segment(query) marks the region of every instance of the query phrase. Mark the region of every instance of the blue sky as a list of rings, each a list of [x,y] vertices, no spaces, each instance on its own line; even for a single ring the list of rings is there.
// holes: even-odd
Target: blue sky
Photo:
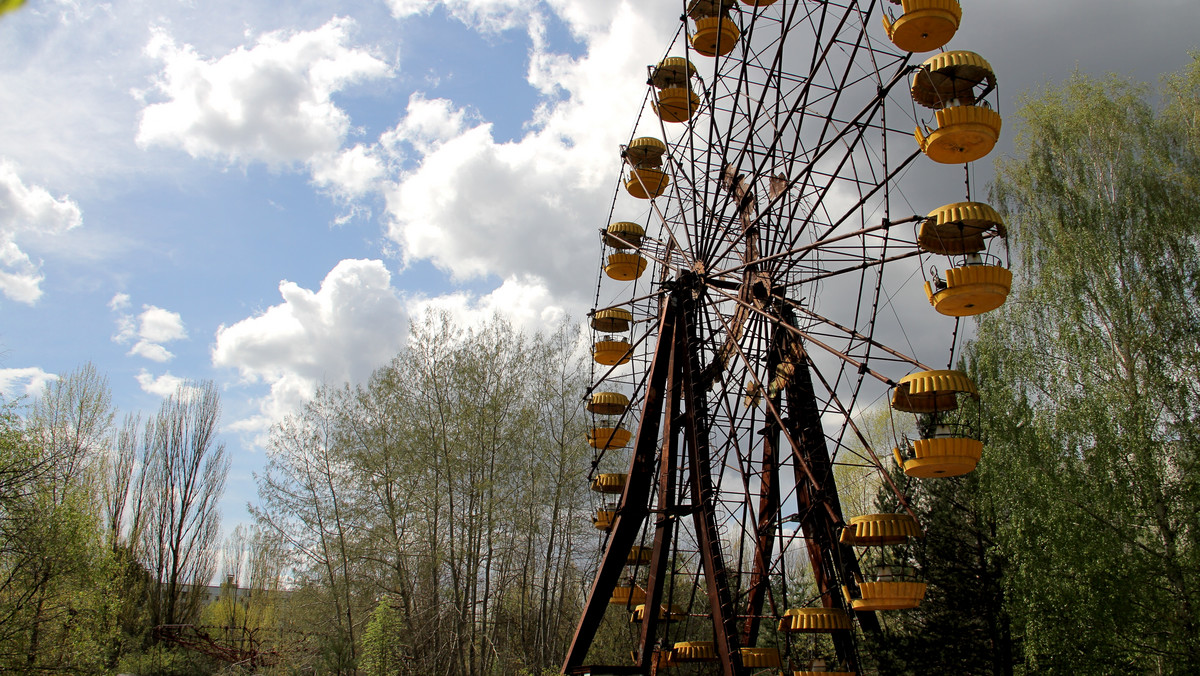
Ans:
[[[302,402],[320,382],[360,381],[401,347],[409,317],[429,306],[445,307],[467,323],[498,311],[530,329],[587,312],[596,283],[596,229],[604,225],[619,163],[616,146],[629,138],[644,93],[645,65],[658,61],[678,26],[679,0],[408,0],[295,3],[29,0],[24,8],[0,18],[0,379],[4,396],[35,395],[44,381],[90,360],[108,375],[121,411],[150,410],[183,379],[214,379],[224,395],[223,437],[235,459],[224,505],[227,525],[244,519],[269,424]],[[1192,0],[988,3],[964,0],[964,24],[953,46],[985,54],[999,74],[1004,109],[1012,111],[1020,91],[1064,78],[1074,67],[1097,75],[1111,70],[1149,80],[1184,65],[1200,25],[1200,6]]]

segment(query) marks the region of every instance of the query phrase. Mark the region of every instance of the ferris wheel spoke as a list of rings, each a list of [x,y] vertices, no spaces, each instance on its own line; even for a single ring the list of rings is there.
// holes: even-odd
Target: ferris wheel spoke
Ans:
[[[873,449],[872,445],[855,422],[848,407],[844,406],[824,375],[809,356],[805,354],[811,372],[816,374],[818,379],[829,395],[829,402],[833,404],[849,428],[853,431],[859,442],[870,456],[870,461],[879,471],[902,506],[914,520],[918,520],[904,493],[896,484],[890,473],[884,471],[882,463]],[[838,447],[843,447],[840,438],[837,442]]]
[[[791,118],[797,114],[803,119],[808,93],[813,82],[812,74],[823,60],[814,53],[814,66],[810,67],[810,77],[803,79],[803,91],[799,97],[800,105],[782,110],[782,122],[776,121],[772,123],[774,133],[765,148],[759,149],[754,147],[755,135],[752,130],[757,129],[759,118],[766,106],[767,93],[772,91],[772,80],[782,68],[783,49],[776,49],[771,67],[758,66],[768,74],[759,85],[758,95],[754,102],[753,110],[746,112],[748,129],[752,131],[747,135],[745,144],[739,148],[735,159],[723,161],[722,174],[727,172],[726,167],[733,165],[735,174],[740,174],[745,160],[750,157],[752,175],[762,174],[764,164],[776,156],[778,145],[784,134],[789,131]],[[751,64],[749,60],[743,63],[737,81],[734,100],[740,101],[739,93],[743,87],[749,89]],[[729,157],[730,147],[721,148],[721,157]],[[738,119],[737,115],[731,114],[729,118],[731,125],[734,120]],[[823,14],[825,10],[825,5],[821,5]],[[725,138],[735,138],[732,134]],[[820,47],[818,42],[813,48]],[[781,111],[773,111],[778,115]]]
[[[668,233],[668,250],[677,250],[682,255],[686,257],[688,251],[692,251],[690,238],[686,240],[687,248],[681,247],[670,223],[656,203],[652,198],[650,201],[650,207],[656,215],[662,228]],[[632,176],[636,179],[642,190],[646,193],[652,192],[644,182],[641,174],[636,172],[632,172]],[[662,264],[669,264],[664,259]]]
[[[821,483],[817,478],[805,460],[802,448],[792,435],[784,421],[785,417],[781,415],[778,406],[772,401],[772,397],[767,396],[762,399],[766,406],[772,422],[780,426],[781,432],[787,440],[792,451],[792,458],[802,470],[814,489],[819,492],[823,489]],[[746,367],[749,374],[758,390],[765,393],[769,392],[768,388],[753,372],[752,366],[754,362],[749,359],[741,346],[736,342],[725,343],[730,346],[733,354],[739,358]],[[841,516],[831,509],[829,515],[837,521],[841,521]],[[717,312],[716,316],[724,322],[724,316]],[[726,323],[726,331],[730,330]],[[764,315],[770,320],[770,315]]]
[[[778,286],[784,289],[800,286],[854,272],[859,272],[868,268],[879,267],[898,261],[920,256],[922,252],[915,250],[883,258],[870,260],[853,266],[822,272],[805,277],[799,278]]]
[[[861,143],[869,126],[860,124],[861,118],[876,109],[892,86],[903,79],[902,71],[867,104],[849,123],[842,127],[834,137],[804,155],[804,168],[794,176],[782,175],[787,182],[758,212],[761,214],[773,213],[774,207],[786,195],[797,189],[803,195],[806,186],[812,186],[816,191],[812,199],[816,204],[824,204],[830,190],[841,181],[837,171],[827,174],[828,180],[819,188],[809,182],[818,172],[818,165],[828,152],[837,147],[854,132],[852,148]],[[837,228],[854,214],[869,200],[922,153],[918,150],[912,153],[901,164],[886,175],[885,179],[860,195],[858,200],[835,221],[830,218],[830,225],[815,240],[827,239]],[[788,250],[799,250],[798,239],[805,231],[813,216],[809,212],[798,228],[789,227],[792,237],[788,244]],[[786,220],[789,224],[795,220],[799,209],[807,200],[797,200],[791,214],[786,214]],[[735,245],[732,241],[727,249],[718,253],[717,259],[722,258]],[[853,153],[847,152],[838,167],[844,166]],[[788,253],[780,252],[779,257],[785,257]],[[757,228],[759,217],[753,225]]]
[[[894,169],[887,174],[878,184],[861,194],[857,201],[843,211],[841,216],[835,220],[829,219],[828,223],[823,232],[817,234],[814,238],[814,243],[818,245],[828,243],[833,235],[843,224],[861,211],[868,202],[897,176],[907,168],[921,153],[917,151],[912,153]],[[915,216],[911,219],[889,220],[885,217],[882,224],[885,228],[895,224],[914,221],[923,218]],[[798,229],[791,243],[792,248],[798,248],[796,244],[803,228]],[[833,183],[829,183],[820,195],[823,201]],[[814,247],[809,247],[800,252],[799,258],[805,257]]]
[[[805,157],[805,169],[796,180],[802,180],[800,191],[804,192],[804,186],[810,178],[811,170],[815,169],[823,156],[829,149],[837,146],[841,138],[851,129],[858,125],[865,112],[878,108],[892,84],[880,90],[864,109],[849,122],[842,124],[838,132],[827,143],[826,138],[831,128],[836,126],[836,118],[831,114],[825,115],[822,120],[822,125],[812,150],[808,152],[799,152],[804,137],[801,133],[796,133],[790,157],[795,158]],[[829,56],[835,44],[832,40],[827,46],[819,61],[810,68],[810,82],[819,67],[826,67],[832,84],[829,110],[836,110],[841,97],[846,90],[855,62],[852,57],[846,57],[844,71],[836,77],[829,65]],[[847,8],[835,33],[839,32],[842,26],[853,12],[856,6]],[[806,90],[802,103],[806,109],[808,105],[808,91]],[[859,47],[859,43],[855,43],[855,52]],[[861,31],[857,40],[862,41]],[[855,147],[857,142],[849,144]]]
[[[846,327],[803,306],[785,298],[781,300],[793,309],[836,329],[845,333],[853,338],[867,343],[884,351],[902,361],[922,370],[932,370],[930,367],[911,357],[851,328]]]
[[[817,339],[814,335],[790,324],[779,321],[779,325],[789,332],[821,348],[832,355],[861,371],[872,376],[881,382],[890,386],[896,385],[894,380],[871,369],[865,363],[858,360]],[[739,298],[729,294],[720,288],[709,286],[710,290],[743,307],[749,312],[758,313],[777,321],[775,317],[749,303],[746,303]]]

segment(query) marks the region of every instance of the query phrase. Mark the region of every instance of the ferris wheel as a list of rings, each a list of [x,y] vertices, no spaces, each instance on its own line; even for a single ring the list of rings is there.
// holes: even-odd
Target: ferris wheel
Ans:
[[[903,197],[902,183],[909,171],[950,172],[988,154],[1000,135],[994,72],[983,58],[968,51],[942,51],[922,62],[911,53],[939,51],[953,37],[962,16],[957,0],[891,0],[895,6],[849,0],[690,0],[665,58],[647,68],[647,100],[634,137],[621,148],[622,171],[601,243],[601,273],[592,319],[594,369],[587,405],[593,420],[588,442],[595,450],[591,482],[603,554],[562,671],[577,674],[720,673],[858,674],[864,663],[859,638],[881,632],[877,612],[918,606],[926,590],[906,564],[905,543],[923,533],[905,498],[923,480],[969,473],[980,459],[983,446],[955,412],[960,399],[978,395],[965,373],[927,364],[953,354],[959,319],[1001,306],[1011,286],[1003,222],[991,206],[967,198],[918,215]],[[843,466],[873,472],[899,508],[894,513],[846,514],[836,485]],[[860,427],[861,414],[877,402],[918,422],[884,451]],[[622,653],[593,651],[598,630],[607,623],[629,642]],[[921,311],[902,299],[921,295],[925,277]]]

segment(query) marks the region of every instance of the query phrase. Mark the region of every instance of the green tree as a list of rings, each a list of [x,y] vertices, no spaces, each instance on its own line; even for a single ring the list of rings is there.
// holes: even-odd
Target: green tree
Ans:
[[[103,665],[106,643],[113,628],[111,607],[116,601],[110,582],[113,562],[102,540],[96,496],[95,467],[108,439],[113,414],[107,381],[89,364],[50,384],[29,410],[29,418],[23,422],[12,404],[0,405],[0,671],[38,672],[63,669],[79,673],[97,672]]]
[[[887,632],[882,643],[872,647],[871,653],[888,666],[887,673],[937,673],[1006,675],[1013,673],[1014,646],[1010,618],[1004,602],[1005,565],[997,547],[998,520],[992,498],[985,488],[989,472],[982,467],[975,472],[952,478],[910,479],[898,468],[892,469],[893,480],[905,490],[912,508],[924,530],[924,537],[911,545],[906,562],[915,567],[917,576],[929,586],[920,607],[899,613],[880,613]],[[880,491],[880,509],[893,512],[897,506],[890,490]],[[1003,465],[994,471],[1005,472]]]
[[[285,544],[298,577],[293,607],[307,632],[317,635],[313,650],[319,653],[324,668],[333,673],[353,673],[356,657],[355,637],[370,606],[362,600],[361,587],[359,533],[365,530],[355,519],[351,496],[355,491],[353,475],[338,438],[344,394],[323,386],[304,407],[275,426],[271,432],[266,470],[256,477],[260,503],[250,508],[264,531],[276,534]]]
[[[993,195],[1011,230],[1020,262],[1014,292],[1006,306],[981,322],[974,364],[992,419],[985,462],[996,467],[988,488],[996,505],[1003,505],[997,537],[1000,555],[1007,561],[1006,600],[1023,637],[1026,667],[1041,673],[1200,673],[1200,465],[1200,382],[1196,379],[1200,325],[1200,153],[1195,116],[1200,89],[1200,61],[1194,60],[1184,72],[1167,80],[1160,107],[1153,106],[1150,88],[1113,75],[1101,81],[1077,73],[1065,83],[1027,97],[1022,104],[1014,157],[999,162]]]
[[[568,639],[584,579],[577,547],[583,532],[589,453],[584,441],[583,376],[575,330],[568,323],[552,334],[526,334],[497,319],[473,331],[459,328],[445,316],[432,315],[414,324],[406,348],[359,387],[323,388],[307,406],[272,430],[267,472],[258,477],[261,500],[256,512],[261,525],[285,537],[301,586],[288,603],[311,615],[329,665],[367,668],[370,624],[384,598],[399,630],[389,637],[388,650],[404,657],[400,673],[492,674],[535,673],[558,664]]]
[[[404,650],[399,641],[404,628],[390,601],[385,598],[379,602],[371,616],[363,635],[362,662],[362,670],[369,676],[394,676],[401,673],[405,659]]]

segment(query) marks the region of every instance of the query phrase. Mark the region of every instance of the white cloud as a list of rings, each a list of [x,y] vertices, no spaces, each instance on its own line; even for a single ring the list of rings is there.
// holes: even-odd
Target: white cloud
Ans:
[[[492,292],[476,299],[464,292],[429,298],[416,298],[407,303],[410,316],[419,316],[431,311],[445,311],[459,326],[478,326],[484,324],[492,317],[498,315],[511,322],[515,327],[528,331],[542,330],[556,323],[566,315],[567,311],[562,305],[557,303],[546,285],[536,278],[529,276],[509,277]]]
[[[363,196],[376,187],[378,181],[385,175],[385,168],[381,160],[370,153],[370,149],[359,143],[352,148],[336,153],[315,156],[310,162],[313,180],[316,185],[330,190],[337,196],[347,200]]]
[[[442,143],[459,135],[465,127],[466,114],[464,110],[456,109],[451,101],[443,98],[433,99],[426,99],[422,93],[416,92],[410,96],[404,117],[398,125],[381,136],[379,145],[394,155],[402,155],[401,143],[408,143],[420,154],[427,154],[438,148]]]
[[[181,387],[185,386],[188,380],[173,375],[168,372],[156,377],[142,368],[135,378],[143,391],[165,398],[178,393]]]
[[[347,46],[353,21],[347,18],[335,18],[316,30],[291,34],[273,32],[262,35],[251,49],[240,47],[217,59],[204,59],[189,45],[178,46],[163,28],[155,31],[145,53],[163,62],[163,73],[154,86],[168,100],[147,106],[142,112],[137,141],[144,147],[159,145],[183,149],[194,157],[209,157],[238,162],[260,161],[273,165],[284,165],[336,154],[350,129],[349,116],[332,101],[332,95],[352,84],[391,76],[391,67],[365,50]]]
[[[465,293],[405,299],[391,283],[391,275],[380,260],[342,260],[329,272],[316,292],[284,280],[279,286],[283,302],[257,315],[218,329],[212,355],[214,366],[236,368],[246,383],[267,383],[270,393],[257,401],[258,413],[230,423],[227,430],[258,434],[257,443],[271,424],[299,408],[323,384],[360,383],[402,349],[408,334],[408,318],[430,311],[445,311],[461,326],[479,326],[498,314],[525,330],[540,330],[560,320],[566,312],[543,283],[530,276],[508,278],[496,290],[477,298]]]
[[[0,394],[5,398],[10,399],[20,395],[15,392],[18,388],[20,383],[24,383],[22,395],[35,396],[41,393],[47,384],[57,380],[59,376],[45,371],[37,367],[18,368],[0,369]]]
[[[126,313],[118,314],[116,321],[118,329],[112,340],[118,343],[133,343],[128,354],[140,356],[160,363],[168,361],[175,356],[162,344],[186,338],[187,334],[180,313],[175,312],[151,305],[143,305],[143,311],[136,316]],[[109,302],[110,308],[118,311],[127,308],[130,300],[128,294],[118,294]]]
[[[69,197],[55,198],[43,187],[26,185],[11,162],[0,159],[0,291],[11,300],[33,305],[43,294],[40,285],[44,278],[39,265],[18,244],[18,240],[35,239],[61,234],[80,225],[82,221],[81,209]]]
[[[168,342],[185,338],[186,334],[180,314],[151,305],[144,305],[144,310],[139,316],[140,324],[139,335],[143,340],[156,343]]]
[[[427,13],[440,3],[453,16],[465,24],[483,32],[497,32],[520,26],[534,4],[524,0],[439,0],[388,0],[388,5],[396,18],[403,18],[421,13]]]
[[[555,8],[568,21],[581,20],[580,31],[608,18],[601,31],[589,34],[586,55],[577,59],[547,51],[541,18],[531,14],[527,24],[533,43],[527,80],[547,97],[543,106],[531,112],[530,131],[517,141],[497,141],[490,123],[472,123],[472,117],[448,101],[412,96],[404,118],[380,142],[381,150],[404,160],[400,140],[410,145],[415,155],[385,193],[389,238],[398,245],[405,260],[427,259],[459,279],[495,277],[509,279],[525,275],[554,290],[556,296],[581,302],[595,282],[598,242],[594,233],[604,226],[616,176],[620,170],[619,144],[628,140],[629,126],[645,96],[645,65],[660,57],[661,45],[669,39],[670,21],[657,23],[635,13],[627,3],[605,3],[604,14],[574,2],[559,2]],[[618,217],[637,220],[644,215],[645,203],[622,203]],[[463,2],[480,12],[497,11],[509,3]]]
[[[236,368],[247,382],[268,382],[272,392],[260,404],[263,415],[258,420],[264,424],[281,417],[309,398],[321,383],[361,382],[376,368],[386,363],[399,349],[408,329],[403,304],[391,282],[391,275],[380,260],[342,260],[327,275],[316,292],[284,280],[279,287],[283,301],[260,314],[218,329],[212,355],[213,365]],[[256,425],[253,421],[238,421],[233,429],[250,429]]]

